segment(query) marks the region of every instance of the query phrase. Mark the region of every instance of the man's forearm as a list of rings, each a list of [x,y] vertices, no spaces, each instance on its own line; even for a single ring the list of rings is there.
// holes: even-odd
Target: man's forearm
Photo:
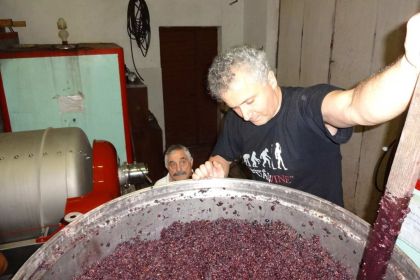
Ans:
[[[395,117],[404,111],[409,103],[419,74],[420,66],[420,37],[418,36],[420,31],[420,12],[408,20],[407,29],[404,45],[405,51],[405,55],[395,63],[380,73],[363,82],[355,88],[352,98],[352,107],[359,116],[362,124],[368,124],[372,125],[381,123],[389,120]]]
[[[404,55],[396,62],[379,73],[362,82],[354,89],[351,107],[354,112],[354,117],[357,124],[366,125],[373,125],[382,123],[394,118],[403,112],[407,107],[412,96],[419,72],[419,70],[409,63]]]
[[[337,128],[342,128],[357,125],[375,125],[385,122],[394,118],[403,112],[407,107],[413,94],[415,85],[420,71],[420,36],[418,36],[420,29],[420,12],[408,20],[407,29],[404,45],[405,54],[393,64],[387,67],[382,71],[367,79],[361,82],[353,89],[342,91],[337,90],[330,93],[325,97],[322,106],[322,114],[327,127],[331,133],[335,132]]]

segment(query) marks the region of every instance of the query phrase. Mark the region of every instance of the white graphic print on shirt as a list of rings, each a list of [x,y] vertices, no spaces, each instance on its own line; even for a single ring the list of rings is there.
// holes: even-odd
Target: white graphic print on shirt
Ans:
[[[243,160],[245,164],[250,170],[254,174],[259,177],[269,182],[274,183],[280,183],[289,184],[292,182],[293,176],[281,174],[274,174],[270,171],[278,170],[282,170],[287,171],[288,169],[286,166],[281,153],[282,153],[280,143],[276,142],[277,143],[271,145],[270,149],[265,147],[257,157],[257,152],[253,150],[251,154],[247,153],[243,155]]]

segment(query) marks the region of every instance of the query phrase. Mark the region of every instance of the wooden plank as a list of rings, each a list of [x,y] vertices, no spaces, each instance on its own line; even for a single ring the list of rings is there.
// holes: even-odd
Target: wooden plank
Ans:
[[[0,27],[24,27],[26,26],[26,22],[24,21],[14,21],[11,19],[0,19]]]
[[[376,14],[376,1],[355,0],[351,1],[343,0],[337,0],[337,4],[334,35],[334,40],[331,69],[331,76],[330,83],[346,88],[354,86],[355,84],[369,76],[373,45],[373,40],[375,36]]]
[[[404,45],[406,26],[408,19],[417,12],[420,4],[418,0],[407,0],[403,1],[387,0],[380,0],[377,9],[377,18],[375,32],[374,50],[373,54],[371,72],[376,72],[382,69],[385,65],[389,65],[398,59],[404,52]]]
[[[0,19],[0,27],[9,27],[13,26],[13,22],[12,19]]]
[[[335,0],[304,0],[304,12],[303,33],[302,40],[301,67],[300,81],[299,85],[303,86],[307,86],[319,83],[327,83],[328,79],[330,59],[331,49],[331,42],[333,34],[335,6]]]
[[[13,27],[26,27],[26,21],[13,21]]]
[[[349,88],[353,86],[361,80],[369,76],[375,26],[376,1],[369,1],[357,0],[351,1],[341,0],[337,0],[336,13],[334,31],[334,41],[332,53],[332,61],[330,67],[330,83],[345,88]],[[359,215],[365,210],[358,208],[359,205],[357,200],[356,189],[359,173],[359,162],[363,128],[356,127],[352,137],[349,142],[341,146],[343,158],[342,164],[343,168],[343,186],[345,207]]]
[[[303,22],[304,0],[282,0],[280,4],[279,42],[278,51],[278,56],[277,79],[280,85],[284,85],[291,86],[299,84],[300,70],[300,62],[302,37]]]

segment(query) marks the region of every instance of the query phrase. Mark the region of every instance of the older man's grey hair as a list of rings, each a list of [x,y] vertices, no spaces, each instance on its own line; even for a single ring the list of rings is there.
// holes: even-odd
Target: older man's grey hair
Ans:
[[[191,161],[193,159],[190,152],[188,148],[183,145],[179,144],[175,144],[168,147],[165,153],[164,158],[165,167],[168,169],[168,163],[169,165],[168,158],[169,156],[173,151],[182,150],[184,151],[188,159],[189,160]]]
[[[248,46],[239,46],[228,50],[215,58],[213,61],[208,73],[208,84],[210,95],[218,101],[222,101],[222,96],[229,88],[235,77],[235,72],[239,69],[242,71],[248,71],[250,77],[254,77],[256,81],[258,81],[264,84],[268,82],[268,74],[270,70],[269,64],[265,52]]]

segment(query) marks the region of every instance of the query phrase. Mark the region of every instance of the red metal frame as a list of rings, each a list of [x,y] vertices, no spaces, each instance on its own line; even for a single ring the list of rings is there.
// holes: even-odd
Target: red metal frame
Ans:
[[[16,32],[0,32],[0,40],[5,40],[18,39],[18,33]]]
[[[1,115],[3,123],[3,128],[5,132],[10,132],[11,130],[11,124],[9,116],[4,88],[2,80],[1,71],[0,74],[0,101]]]

